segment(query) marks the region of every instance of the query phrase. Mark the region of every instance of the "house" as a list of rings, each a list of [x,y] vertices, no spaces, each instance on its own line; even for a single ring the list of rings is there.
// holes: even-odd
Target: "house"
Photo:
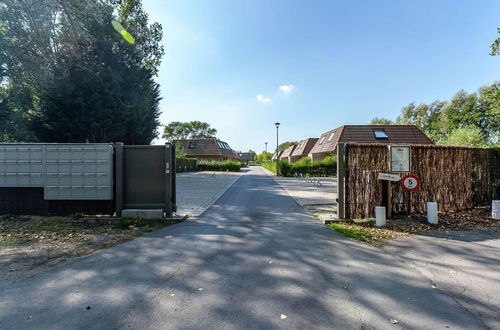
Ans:
[[[275,161],[280,159],[280,157],[283,152],[284,151],[280,151],[276,154],[277,153],[273,154],[273,155],[271,159],[271,161]]]
[[[310,151],[309,156],[312,161],[318,161],[335,154],[338,143],[352,142],[365,143],[407,144],[434,144],[432,140],[425,135],[417,126],[413,125],[345,125],[323,133]]]
[[[281,154],[279,158],[281,160],[285,160],[289,161],[289,158],[295,149],[297,145],[295,144],[285,149]]]
[[[218,140],[217,138],[204,138],[202,139],[186,139],[174,140],[175,145],[182,148],[187,158],[194,158],[202,160],[220,161],[231,160],[237,160],[238,158],[237,154],[231,148],[226,142]]]
[[[293,163],[302,158],[308,156],[311,150],[314,146],[318,140],[318,138],[309,138],[307,139],[302,141],[298,143],[296,147],[289,157],[289,163]]]
[[[255,159],[255,154],[253,153],[248,153],[241,152],[237,153],[238,156],[238,160],[242,162],[247,162],[254,161]]]

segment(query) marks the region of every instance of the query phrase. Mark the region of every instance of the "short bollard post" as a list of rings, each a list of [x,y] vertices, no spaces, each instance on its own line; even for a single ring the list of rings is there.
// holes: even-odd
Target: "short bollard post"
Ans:
[[[438,210],[437,203],[435,202],[428,202],[427,205],[427,221],[431,224],[438,224]]]
[[[386,208],[382,206],[377,206],[375,207],[376,225],[378,227],[382,227],[386,225]]]
[[[496,220],[500,220],[500,200],[493,200],[492,203],[492,219]]]

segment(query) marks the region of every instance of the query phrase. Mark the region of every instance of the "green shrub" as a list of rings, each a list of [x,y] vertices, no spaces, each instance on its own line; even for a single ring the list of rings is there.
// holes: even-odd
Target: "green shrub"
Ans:
[[[284,176],[284,177],[288,176],[292,176],[291,167],[287,160],[280,160],[276,162],[276,172],[278,176]]]
[[[176,158],[176,162],[177,172],[197,171],[197,165],[198,161],[197,159],[189,158]]]
[[[260,165],[265,168],[275,173],[276,173],[276,163],[274,162],[269,161],[265,161],[260,164]]]
[[[242,166],[240,162],[234,161],[222,161],[224,162],[213,161],[199,160],[197,166],[199,171],[224,171],[239,172]]]

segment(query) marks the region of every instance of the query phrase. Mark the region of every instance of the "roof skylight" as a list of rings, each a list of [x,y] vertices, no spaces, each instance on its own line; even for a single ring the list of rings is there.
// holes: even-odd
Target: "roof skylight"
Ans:
[[[373,131],[375,138],[380,139],[387,139],[388,137],[387,132],[386,134],[385,130],[377,129],[379,130],[373,130]]]

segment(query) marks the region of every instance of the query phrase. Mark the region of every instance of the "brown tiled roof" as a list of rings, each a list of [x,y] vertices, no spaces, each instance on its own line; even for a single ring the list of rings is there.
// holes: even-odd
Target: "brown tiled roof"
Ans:
[[[295,149],[297,145],[293,145],[284,150],[280,156],[281,159],[286,158],[287,158],[292,154]]]
[[[273,154],[273,155],[271,159],[272,160],[280,159],[281,155],[282,155],[283,151],[280,151],[276,154],[277,153]]]
[[[333,152],[339,140],[342,131],[345,126],[341,126],[333,130],[328,131],[322,134],[318,140],[312,148],[310,152],[311,154],[320,153]]]
[[[307,139],[302,141],[298,143],[297,147],[295,149],[292,153],[291,156],[295,156],[302,157],[307,156],[318,140],[318,138],[309,138]]]
[[[174,140],[174,143],[181,146],[185,152],[186,156],[225,156],[236,157],[236,153],[230,148],[228,144],[215,138],[208,138],[206,139],[190,139]],[[190,141],[196,143],[196,147],[192,149],[189,148]]]
[[[319,140],[311,150],[310,153],[326,153],[334,151],[338,142],[378,143],[387,144],[434,144],[417,126],[413,125],[345,125],[322,134]],[[376,138],[373,131],[378,129],[378,130],[382,130],[387,134],[388,138]],[[332,133],[336,133],[330,141],[328,141]]]

